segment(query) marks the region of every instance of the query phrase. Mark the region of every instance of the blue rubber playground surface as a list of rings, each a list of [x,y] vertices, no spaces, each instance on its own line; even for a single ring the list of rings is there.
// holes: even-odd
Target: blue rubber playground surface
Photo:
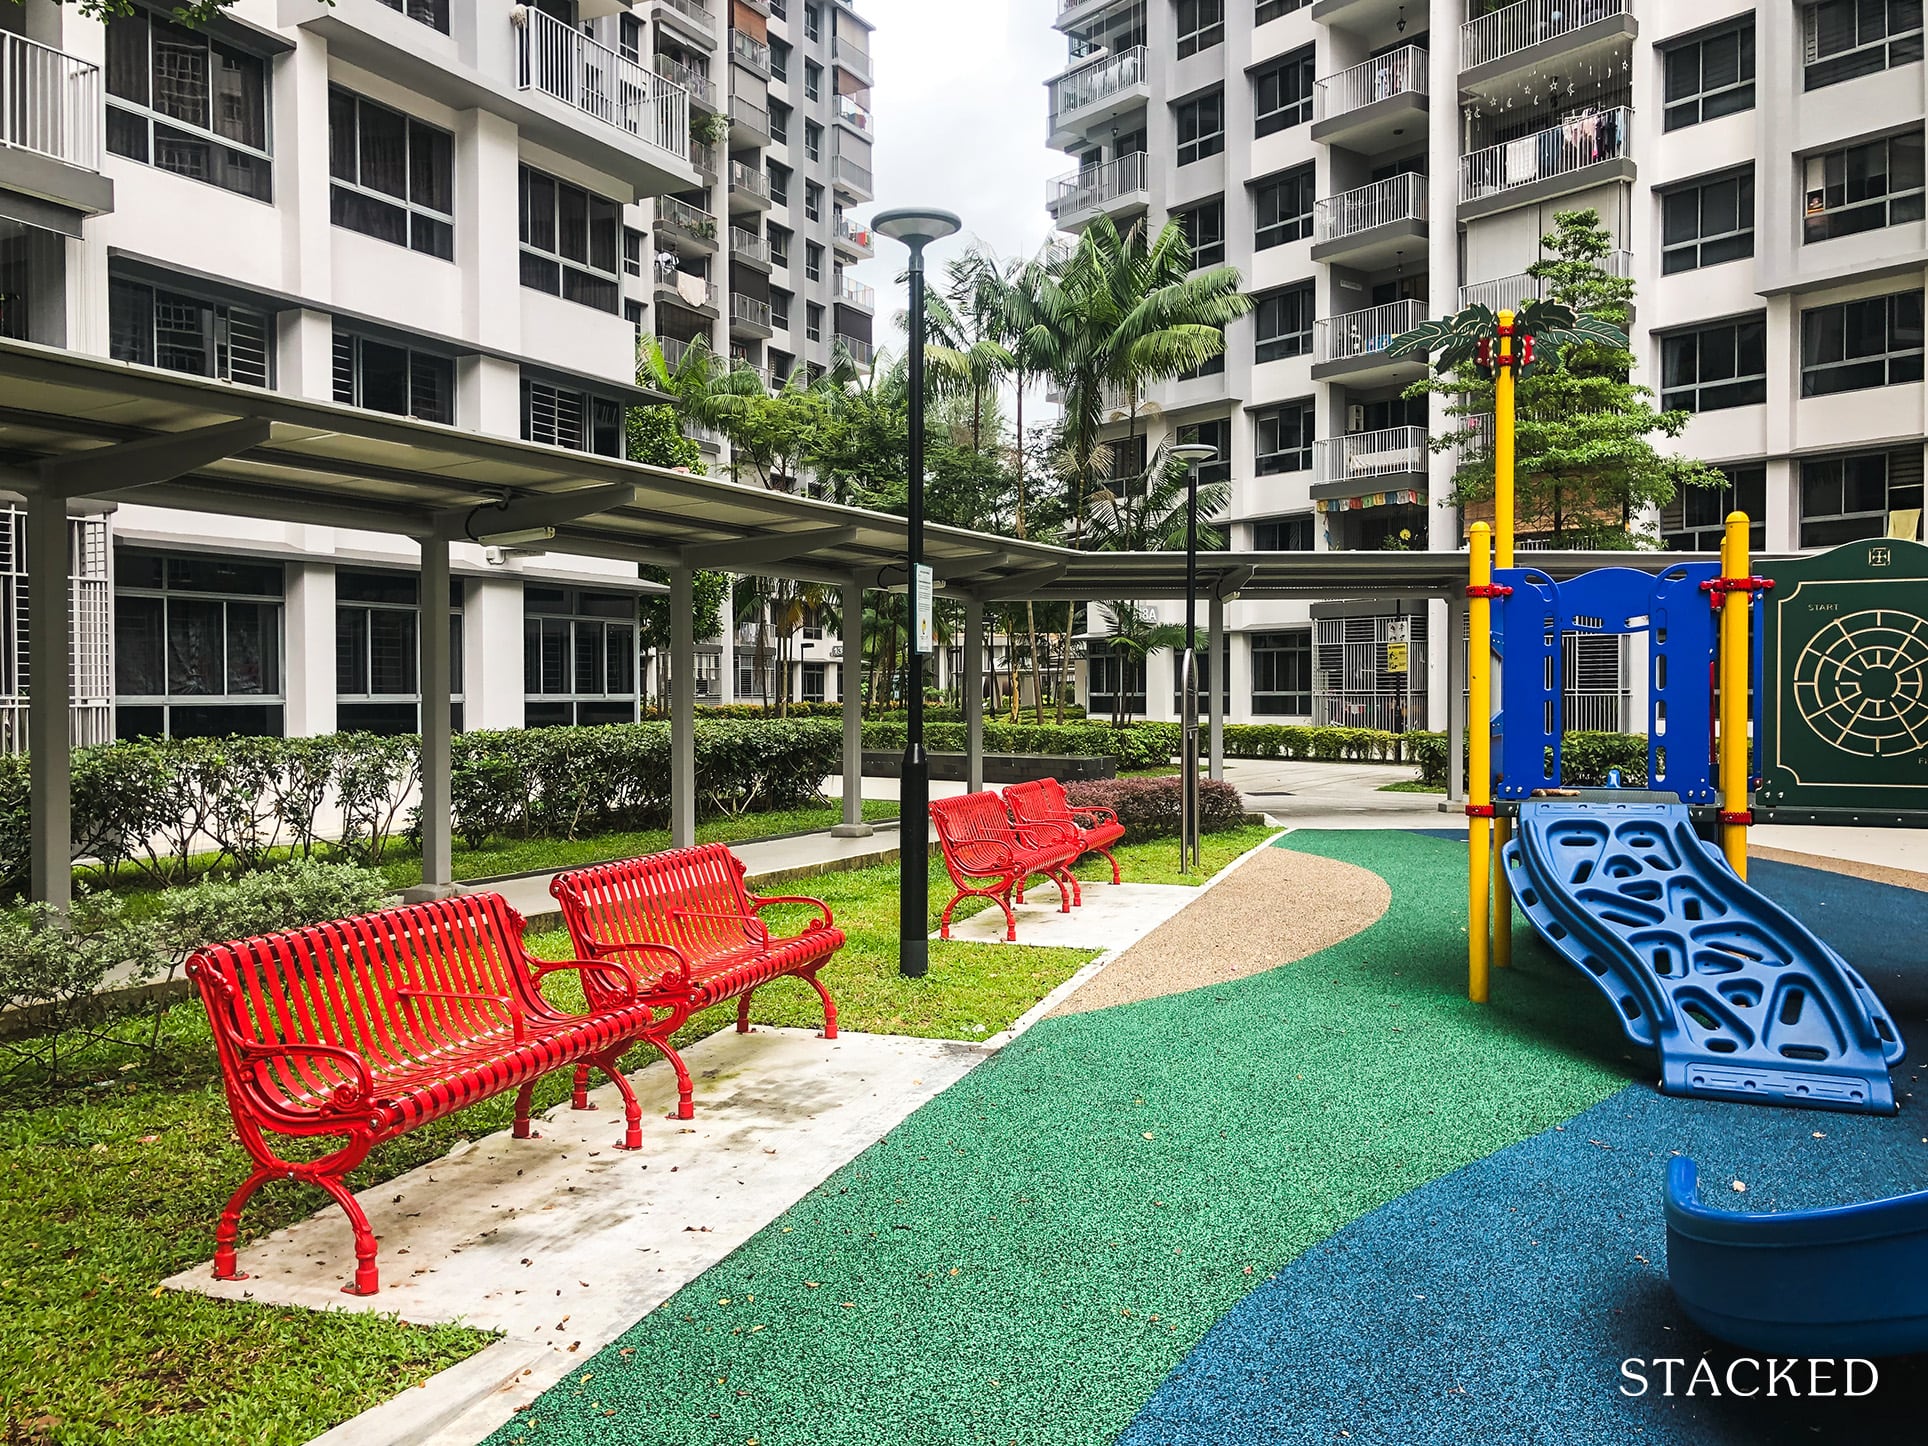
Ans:
[[[1928,1109],[1916,1063],[1928,1058],[1928,894],[1764,861],[1750,879],[1862,971],[1910,1043],[1893,1076],[1899,1115],[1847,1114],[1660,1096],[1652,1056],[1625,1041],[1597,991],[1517,924],[1515,958],[1485,1009],[1464,1001],[1464,842],[1401,832],[1289,834],[1282,845],[1380,873],[1393,889],[1387,916],[1352,939],[1283,969],[1204,990],[1043,1022],[898,1129],[505,1427],[495,1441],[735,1443],[1081,1443],[1119,1440],[1130,1446],[1276,1446],[1280,1443],[1904,1442],[1923,1439],[1928,1360],[1884,1360],[1874,1394],[1858,1400],[1679,1396],[1624,1396],[1623,1360],[1675,1358],[1725,1371],[1734,1354],[1684,1319],[1667,1288],[1661,1196],[1667,1160],[1682,1151],[1699,1162],[1704,1198],[1751,1212],[1841,1204],[1928,1188]]]

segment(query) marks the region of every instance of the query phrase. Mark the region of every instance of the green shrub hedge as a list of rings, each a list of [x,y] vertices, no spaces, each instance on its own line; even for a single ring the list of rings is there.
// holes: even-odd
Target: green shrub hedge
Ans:
[[[1182,778],[1170,777],[1075,781],[1066,785],[1067,797],[1074,807],[1103,807],[1111,809],[1125,829],[1125,842],[1179,835]],[[1238,827],[1246,817],[1239,791],[1227,782],[1199,779],[1200,827],[1204,833]]]
[[[1561,750],[1563,784],[1575,787],[1597,787],[1606,785],[1610,769],[1621,769],[1623,785],[1643,788],[1647,783],[1648,741],[1646,736],[1594,731],[1575,731],[1564,734]],[[1449,756],[1445,733],[1416,733],[1407,735],[1409,758],[1420,766],[1422,781],[1441,786],[1447,785]]]

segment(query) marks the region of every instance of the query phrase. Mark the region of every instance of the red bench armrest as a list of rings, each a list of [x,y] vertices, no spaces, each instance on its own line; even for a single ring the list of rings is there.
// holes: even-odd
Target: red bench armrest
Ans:
[[[539,991],[543,980],[549,975],[558,972],[576,972],[586,975],[593,973],[616,982],[616,992],[621,993],[625,1004],[636,1003],[637,985],[633,975],[624,965],[612,960],[577,960],[555,961],[532,961],[532,981]]]
[[[348,1065],[354,1079],[337,1086],[331,1093],[326,1107],[346,1111],[356,1110],[374,1095],[374,1081],[365,1059],[355,1050],[342,1046],[322,1043],[292,1042],[261,1042],[232,1036],[230,1042],[244,1060],[258,1062],[304,1056],[329,1059]]]
[[[1088,828],[1101,823],[1117,823],[1116,813],[1109,808],[1100,806],[1073,806],[1070,810],[1072,817],[1082,826]]]
[[[1015,855],[1009,844],[993,840],[967,840],[943,847],[945,852],[967,873],[975,875],[1008,870],[1015,867]],[[987,853],[990,859],[988,868],[981,866],[979,861]]]
[[[834,918],[828,906],[821,900],[805,896],[750,896],[751,909],[756,912],[769,905],[811,905],[820,911],[821,919],[805,926],[810,929],[834,927]]]
[[[697,910],[682,906],[673,906],[669,911],[670,918],[677,921],[699,918],[736,922],[745,925],[756,939],[766,947],[770,941],[769,930],[765,924],[752,913]]]
[[[526,1022],[515,1001],[505,996],[483,994],[470,992],[429,989],[403,985],[395,987],[397,997],[405,999],[426,998],[487,1004],[497,1006],[508,1016],[515,1039],[519,1042],[526,1038]]]
[[[688,957],[681,949],[671,945],[649,942],[626,943],[591,941],[591,948],[597,956],[628,954],[656,954],[669,956],[675,963],[675,976],[682,987],[689,988],[691,981],[691,967]]]
[[[1078,843],[1079,839],[1075,825],[1067,822],[1038,822],[1014,827],[1014,833],[1025,846],[1036,848]]]

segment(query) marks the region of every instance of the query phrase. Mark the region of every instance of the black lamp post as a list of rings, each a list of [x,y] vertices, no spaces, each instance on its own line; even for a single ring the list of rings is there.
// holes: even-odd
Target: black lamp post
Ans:
[[[1200,814],[1198,775],[1198,671],[1196,649],[1198,466],[1219,456],[1217,446],[1200,443],[1183,443],[1171,448],[1171,455],[1184,461],[1187,469],[1188,492],[1187,503],[1184,650],[1179,659],[1182,696],[1181,721],[1181,798],[1180,871],[1196,871],[1201,867]]]
[[[909,251],[909,324],[908,379],[909,397],[907,571],[910,640],[907,745],[902,758],[900,790],[900,974],[920,978],[928,972],[928,826],[929,770],[923,734],[925,636],[931,631],[930,598],[924,585],[923,520],[925,449],[925,345],[926,305],[924,251],[929,244],[959,232],[962,222],[952,213],[932,209],[910,208],[888,210],[873,217],[872,230],[905,244]]]

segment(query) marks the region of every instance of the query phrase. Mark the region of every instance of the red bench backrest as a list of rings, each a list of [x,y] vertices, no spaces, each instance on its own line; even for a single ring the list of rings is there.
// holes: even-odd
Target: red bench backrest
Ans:
[[[1046,778],[1008,785],[1002,793],[1013,817],[1020,823],[1071,822],[1072,817],[1066,793],[1058,779]]]
[[[351,1048],[375,1071],[432,1058],[453,1044],[514,1035],[511,1018],[503,1009],[476,1001],[399,996],[407,988],[505,997],[523,1018],[553,1015],[530,979],[528,958],[522,946],[523,919],[500,896],[492,893],[462,896],[204,948],[190,957],[187,968],[217,1026],[213,1032],[230,1078],[237,1086],[292,1098],[325,1092],[351,1077],[341,1063],[305,1055],[271,1059],[259,1070],[240,1059],[229,1030],[247,1042],[329,1044]]]
[[[671,918],[671,909],[679,907],[710,915],[748,916],[751,904],[744,884],[745,868],[725,844],[706,844],[558,874],[550,887],[562,910],[576,948],[586,958],[594,958],[599,947],[614,944],[655,943],[671,945],[688,953],[695,964],[704,956],[740,947],[756,937],[746,924],[715,917]],[[671,966],[666,956],[617,956],[644,978]]]

